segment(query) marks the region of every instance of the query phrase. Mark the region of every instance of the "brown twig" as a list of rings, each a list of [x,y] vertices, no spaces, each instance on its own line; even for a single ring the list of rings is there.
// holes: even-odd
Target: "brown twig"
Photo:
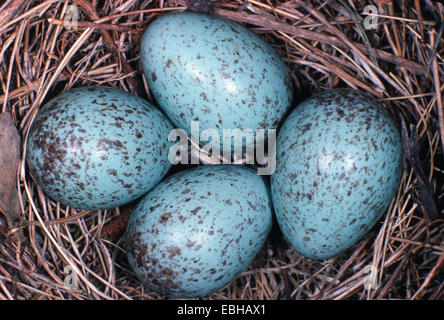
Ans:
[[[52,24],[59,25],[67,27],[75,27],[79,29],[93,28],[93,29],[109,31],[126,32],[131,31],[136,32],[140,32],[144,30],[141,28],[134,28],[128,27],[124,25],[117,25],[102,23],[97,23],[86,21],[67,21],[52,18],[47,21]]]
[[[432,69],[434,84],[435,93],[437,110],[438,110],[439,122],[440,133],[442,149],[444,150],[444,108],[442,92],[441,84],[440,79],[440,74],[438,64],[437,57],[435,56],[432,63]],[[433,42],[437,44],[439,42],[439,38],[435,38]]]
[[[442,138],[443,108],[442,94],[444,73],[442,43],[437,37],[444,7],[436,1],[404,1],[395,6],[393,1],[376,1],[382,22],[379,28],[362,34],[358,32],[358,17],[353,17],[336,1],[305,0],[306,7],[295,1],[246,0],[242,1],[215,1],[215,14],[243,24],[259,34],[281,54],[295,84],[295,104],[306,96],[337,87],[349,87],[384,95],[381,99],[393,115],[403,115],[407,123],[413,125],[418,137],[414,142],[423,172],[420,180],[429,182],[435,198],[440,218],[431,222],[423,218],[424,207],[413,200],[418,193],[418,175],[407,167],[402,177],[397,194],[382,219],[363,240],[342,254],[326,261],[309,260],[290,248],[276,226],[254,262],[233,282],[205,299],[412,299],[439,299],[443,297],[442,262],[442,240],[444,236],[442,213],[444,167]],[[85,1],[30,0],[0,25],[0,102],[4,110],[10,110],[23,142],[18,171],[11,174],[16,178],[21,220],[17,227],[9,228],[4,215],[0,213],[0,299],[159,299],[166,298],[143,286],[129,267],[124,246],[117,240],[129,216],[123,207],[104,211],[78,212],[48,198],[31,178],[26,165],[26,138],[30,124],[40,108],[55,95],[74,87],[103,84],[144,95],[144,88],[136,91],[134,84],[142,85],[146,79],[139,72],[141,29],[161,15],[183,10],[184,0],[121,0]],[[62,24],[71,4],[79,7],[80,31],[64,28]],[[375,266],[379,286],[366,291],[367,266]],[[351,10],[361,13],[363,1],[343,0]],[[77,275],[76,289],[67,288],[64,283],[69,273]],[[430,75],[424,72],[430,60]],[[23,230],[21,239],[12,235]]]
[[[30,0],[6,0],[0,7],[0,29],[2,28],[5,23],[9,21],[17,15],[18,15],[27,7],[30,2]]]
[[[135,72],[134,71],[126,59],[122,55],[119,49],[116,45],[110,34],[107,30],[102,29],[101,32],[103,36],[106,43],[116,55],[119,62],[122,66],[124,72],[129,73]],[[99,17],[93,5],[89,2],[85,0],[75,0],[75,3],[83,9],[90,19],[94,21],[99,20]],[[131,84],[133,86],[133,90],[141,94],[142,92],[140,84],[133,78],[128,78],[128,80]]]
[[[345,49],[349,47],[335,37],[327,35],[323,33],[318,33],[288,24],[284,24],[264,16],[251,15],[241,12],[236,12],[218,8],[214,11],[219,16],[264,27],[273,30],[278,30],[296,37],[300,37],[309,40],[317,41],[339,47]],[[424,74],[426,70],[424,66],[415,62],[393,55],[383,50],[375,49],[373,51],[379,59],[398,65],[402,65],[407,69],[415,74]],[[368,50],[365,45],[349,42],[359,50],[368,54]]]
[[[429,273],[421,286],[416,292],[413,296],[412,299],[419,299],[423,296],[423,292],[428,285],[431,281],[436,275],[444,264],[444,254],[440,256],[440,257],[436,264]]]

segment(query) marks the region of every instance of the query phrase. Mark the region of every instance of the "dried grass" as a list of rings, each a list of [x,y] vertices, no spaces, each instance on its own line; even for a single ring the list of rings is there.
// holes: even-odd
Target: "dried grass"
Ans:
[[[434,189],[441,220],[430,221],[425,219],[418,189],[418,177],[410,165],[406,166],[399,190],[385,216],[362,241],[342,255],[326,261],[317,261],[304,258],[289,248],[277,229],[273,230],[263,249],[249,268],[231,284],[207,298],[219,299],[444,299],[444,232],[442,214],[444,199],[444,109],[442,95],[444,88],[444,50],[442,34],[444,7],[439,1],[364,1],[354,0],[332,1],[304,1],[238,0],[216,2],[215,14],[240,22],[261,35],[283,56],[300,95],[297,102],[315,93],[335,87],[350,87],[370,92],[382,100],[394,115],[401,115],[417,128],[419,157],[426,177]],[[184,9],[185,1],[135,0],[72,1],[80,8],[78,29],[68,29],[62,25],[70,2],[53,0],[39,1],[7,0],[0,14],[0,107],[2,112],[11,111],[24,142],[31,123],[40,107],[53,96],[72,87],[103,84],[120,88],[151,100],[139,61],[139,44],[144,29],[151,20],[167,11]],[[103,238],[102,231],[112,220],[121,215],[119,208],[104,211],[78,212],[54,202],[45,196],[31,178],[23,161],[26,150],[24,144],[18,177],[22,218],[15,228],[8,227],[4,218],[0,216],[0,299],[156,299],[161,297],[143,288],[129,268],[120,241]],[[379,27],[375,30],[364,30],[357,21],[366,4],[376,4],[379,14]],[[69,274],[77,279],[77,289],[69,289],[63,284]],[[369,275],[374,276],[378,286],[368,288]]]

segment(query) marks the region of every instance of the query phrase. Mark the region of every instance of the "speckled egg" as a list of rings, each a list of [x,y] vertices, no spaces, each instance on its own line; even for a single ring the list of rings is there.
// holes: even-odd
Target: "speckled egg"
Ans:
[[[141,98],[123,91],[106,87],[84,87],[65,92],[49,101],[38,113],[29,132],[27,144],[27,163],[33,177],[49,197],[71,207],[79,209],[103,209],[123,205],[143,195],[155,185],[164,176],[171,166],[168,160],[168,133],[173,127],[169,120],[157,109]]]
[[[254,33],[237,23],[214,16],[190,12],[181,12],[164,15],[149,25],[144,34],[141,46],[141,58],[144,71],[150,88],[158,104],[177,127],[184,129],[191,134],[191,121],[199,121],[200,132],[206,129],[219,130],[221,143],[224,129],[267,129],[276,128],[290,105],[293,97],[291,80],[285,65],[271,46]]]
[[[127,228],[128,259],[136,275],[148,288],[170,297],[181,298],[200,297],[211,293],[229,283],[250,264],[264,243],[272,224],[271,197],[262,177],[258,176],[251,168],[234,165],[198,167],[177,173],[162,181],[143,198],[132,213]]]
[[[371,96],[355,90],[345,89],[338,89],[322,93],[303,102],[286,119],[277,137],[276,171],[271,177],[272,196],[278,222],[284,236],[298,252],[310,258],[325,259],[338,255],[359,241],[380,218],[393,198],[398,187],[402,170],[402,146],[397,126],[383,106]]]

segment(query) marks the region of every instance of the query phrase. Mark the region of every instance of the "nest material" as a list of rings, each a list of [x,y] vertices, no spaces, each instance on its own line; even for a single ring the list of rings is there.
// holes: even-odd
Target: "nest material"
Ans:
[[[262,36],[281,54],[292,76],[297,91],[295,104],[313,94],[336,87],[349,87],[369,92],[383,101],[393,114],[404,121],[404,125],[410,132],[405,141],[409,147],[402,181],[396,196],[383,218],[364,239],[341,255],[325,262],[304,258],[289,247],[276,227],[253,263],[236,280],[207,299],[444,299],[444,232],[442,216],[444,196],[444,156],[443,152],[444,110],[442,95],[444,87],[443,5],[438,1],[389,0],[295,1],[238,0],[214,2],[213,13],[244,24]],[[22,138],[22,152],[17,172],[20,215],[12,221],[4,211],[0,217],[0,299],[150,299],[163,298],[143,287],[128,267],[124,248],[117,237],[132,207],[90,212],[77,212],[48,199],[31,178],[24,163],[26,138],[31,122],[43,104],[57,94],[70,88],[89,85],[106,85],[120,88],[152,101],[139,61],[140,40],[144,29],[156,16],[184,8],[184,1],[149,0],[59,1],[8,0],[2,5],[0,15],[0,109],[10,112]],[[379,11],[376,29],[364,28],[363,19],[370,18],[363,9],[371,3]],[[430,199],[435,207],[438,219],[430,220]],[[72,22],[73,14],[78,14],[78,22]]]

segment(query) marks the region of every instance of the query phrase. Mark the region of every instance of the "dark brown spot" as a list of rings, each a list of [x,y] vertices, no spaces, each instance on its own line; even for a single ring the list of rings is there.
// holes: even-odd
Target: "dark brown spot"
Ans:
[[[250,208],[256,211],[257,208],[256,207],[253,203],[248,200],[247,199],[247,204],[248,204]]]
[[[191,210],[191,213],[195,214],[203,208],[199,206],[195,208],[196,209]]]
[[[181,249],[177,247],[173,247],[175,246],[171,247],[168,247],[167,252],[168,250],[169,256],[170,259],[175,256],[181,254]]]
[[[162,215],[159,220],[160,223],[162,224],[166,224],[168,220],[171,216],[171,214],[172,213],[168,212],[163,214]]]
[[[160,207],[160,204],[156,204],[158,205],[152,206],[149,208],[150,212],[153,212],[156,208]]]

